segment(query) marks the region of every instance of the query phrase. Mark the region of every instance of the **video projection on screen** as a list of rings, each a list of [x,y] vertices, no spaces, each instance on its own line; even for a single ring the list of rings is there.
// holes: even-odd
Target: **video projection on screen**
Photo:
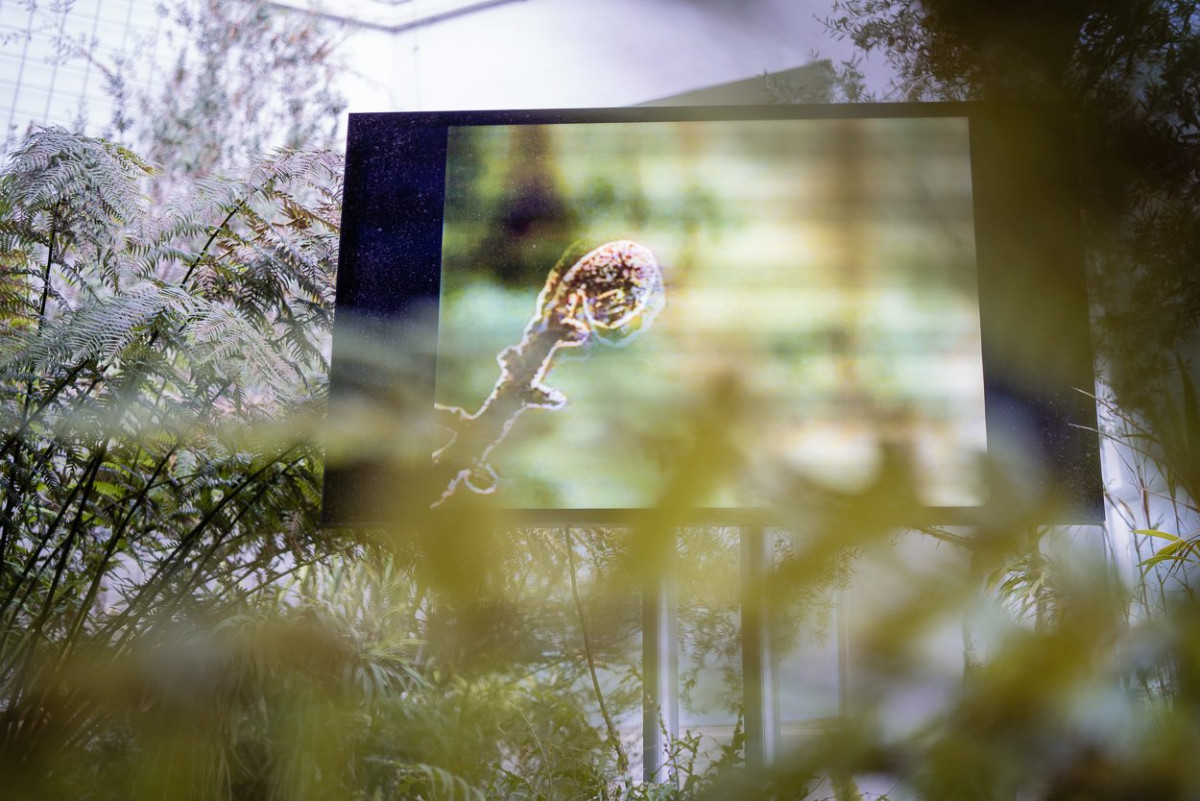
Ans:
[[[435,399],[449,421],[438,456],[473,465],[450,484],[441,502],[459,493],[489,492],[504,506],[520,509],[626,509],[653,506],[695,435],[687,415],[718,380],[738,380],[752,410],[735,429],[749,461],[703,505],[715,508],[757,508],[769,505],[782,476],[797,474],[834,489],[856,489],[872,479],[888,446],[909,455],[922,502],[932,506],[974,506],[985,501],[978,466],[987,446],[968,121],[965,117],[746,120],[451,126],[448,132]]]

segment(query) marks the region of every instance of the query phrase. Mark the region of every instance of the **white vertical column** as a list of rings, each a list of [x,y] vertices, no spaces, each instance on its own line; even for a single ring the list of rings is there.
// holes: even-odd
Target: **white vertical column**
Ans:
[[[643,593],[643,776],[646,782],[664,783],[675,779],[669,775],[668,757],[671,741],[678,737],[679,702],[677,681],[678,669],[678,639],[676,581],[674,566],[676,558],[675,540],[668,537],[672,550],[660,560],[661,570],[647,577]]]
[[[766,587],[768,577],[772,568],[770,540],[760,526],[743,528],[741,537],[742,579],[742,606],[741,611],[743,686],[743,698],[745,710],[746,764],[751,769],[772,764],[777,757],[779,737],[778,678],[772,645],[770,605]]]

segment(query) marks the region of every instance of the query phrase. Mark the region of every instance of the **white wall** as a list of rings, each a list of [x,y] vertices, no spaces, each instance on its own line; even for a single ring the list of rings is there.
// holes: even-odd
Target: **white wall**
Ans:
[[[838,60],[855,56],[850,44],[832,39],[818,18],[830,14],[833,0],[271,0],[281,14],[308,8],[329,17],[356,15],[359,21],[332,22],[352,73],[343,84],[352,111],[372,111],[623,106],[800,66],[818,57]],[[102,91],[102,75],[83,58],[61,58],[71,43],[91,48],[108,61],[128,52],[165,70],[171,48],[161,31],[176,0],[159,9],[152,0],[78,0],[64,6],[0,0],[0,144],[7,134],[18,138],[30,122],[73,124],[79,116],[81,99],[93,134],[109,122],[112,102]],[[887,88],[887,66],[872,62],[867,70],[874,89]],[[137,76],[152,79],[156,70],[143,64]]]
[[[829,14],[832,0],[509,0],[397,32],[359,29],[349,38],[346,50],[357,77],[346,87],[353,111],[438,110],[514,108],[599,107],[630,105],[681,92],[800,66],[819,56],[838,60],[855,55],[849,43],[835,41],[817,18]],[[872,63],[868,72],[874,87],[886,89],[888,71],[884,65]],[[408,0],[419,13],[422,0]]]

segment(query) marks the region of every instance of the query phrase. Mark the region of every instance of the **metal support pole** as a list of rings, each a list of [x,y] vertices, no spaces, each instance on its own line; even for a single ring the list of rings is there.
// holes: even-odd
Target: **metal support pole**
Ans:
[[[765,586],[771,567],[771,547],[762,527],[749,527],[742,530],[742,606],[741,611],[744,720],[746,740],[746,765],[751,768],[768,766],[776,760],[779,738],[778,678],[770,633],[770,610]]]
[[[674,565],[676,557],[673,537],[671,551],[661,562],[663,569],[656,574],[647,577],[643,592],[643,778],[647,782],[665,783],[675,781],[675,777],[669,774],[668,758],[671,741],[678,737],[678,636]]]

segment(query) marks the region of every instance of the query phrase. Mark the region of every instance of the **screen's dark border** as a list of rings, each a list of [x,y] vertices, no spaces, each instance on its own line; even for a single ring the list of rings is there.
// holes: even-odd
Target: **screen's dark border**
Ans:
[[[761,119],[966,117],[969,123],[988,441],[994,443],[1013,431],[1034,432],[1036,481],[1055,488],[1062,504],[1051,523],[1090,523],[1104,520],[1095,402],[1089,397],[1094,384],[1077,187],[1070,165],[1071,127],[1065,116],[1043,107],[968,103],[697,107],[351,114],[349,125],[330,399],[331,415],[354,393],[387,394],[372,375],[338,358],[339,335],[350,325],[377,329],[400,346],[427,338],[439,295],[447,128],[454,126]],[[368,459],[326,471],[322,522],[331,527],[387,524],[386,515],[370,511],[378,498],[403,496],[403,488],[390,485],[407,480]],[[524,522],[616,524],[637,520],[638,510],[513,510]],[[714,524],[770,523],[771,512],[759,509],[703,509],[695,511],[695,522]],[[434,353],[416,351],[407,357],[424,361],[404,394],[433,403]],[[976,509],[933,508],[928,519],[942,523],[970,522]]]

